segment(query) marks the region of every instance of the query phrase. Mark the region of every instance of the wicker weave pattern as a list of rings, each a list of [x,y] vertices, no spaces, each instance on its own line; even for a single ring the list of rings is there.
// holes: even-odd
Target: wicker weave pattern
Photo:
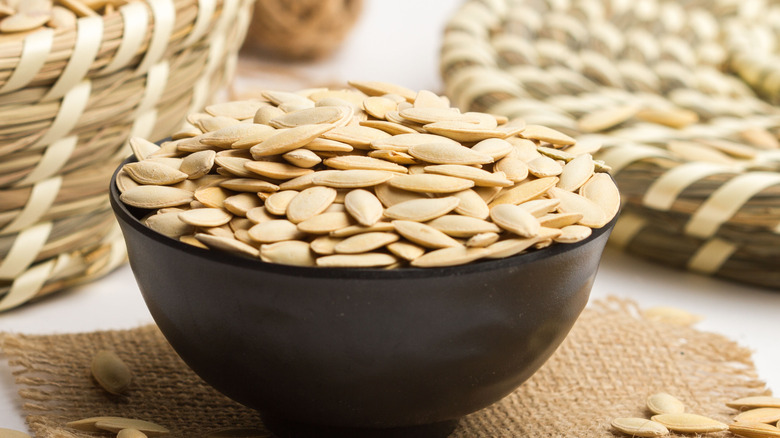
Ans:
[[[131,135],[160,140],[178,129],[186,114],[199,110],[230,77],[251,16],[252,0],[148,0],[128,3],[112,15],[80,18],[76,29],[57,32],[46,30],[30,34],[22,39],[0,41],[0,243],[0,312],[68,285],[105,274],[124,260],[124,245],[109,208],[106,193],[111,173],[129,152],[126,142]]]
[[[623,214],[611,240],[630,251],[675,266],[770,287],[780,287],[780,143],[780,109],[772,105],[780,100],[780,69],[775,44],[780,33],[780,1],[718,1],[520,0],[470,0],[450,19],[443,43],[441,66],[448,94],[460,108],[495,113],[553,127],[578,137],[581,143],[603,144],[596,156],[611,166],[623,196]],[[696,118],[676,127],[646,122],[638,115],[592,133],[579,123],[585,115],[619,108],[673,112],[685,110]]]

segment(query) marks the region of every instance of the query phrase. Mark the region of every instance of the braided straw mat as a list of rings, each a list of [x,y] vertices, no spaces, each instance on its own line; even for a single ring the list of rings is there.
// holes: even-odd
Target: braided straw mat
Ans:
[[[674,266],[767,287],[780,288],[780,107],[780,61],[777,44],[780,33],[780,2],[769,0],[467,0],[448,22],[441,52],[441,69],[448,95],[459,108],[524,118],[527,123],[547,125],[578,137],[580,153],[588,151],[611,166],[623,198],[623,212],[611,241],[636,254]]]
[[[506,398],[483,410],[463,418],[451,438],[500,437],[581,438],[623,436],[609,429],[612,418],[627,416],[647,417],[644,399],[652,393],[663,391],[673,394],[686,404],[687,410],[727,422],[737,413],[724,402],[746,396],[770,393],[757,377],[748,350],[719,335],[643,318],[634,303],[614,297],[592,303],[584,311],[568,336],[553,356],[534,376]],[[257,413],[225,398],[203,382],[183,364],[154,325],[132,330],[45,336],[5,335],[2,345],[20,389],[29,426],[37,438],[68,438],[93,436],[65,427],[66,422],[94,416],[121,416],[148,420],[169,428],[173,437],[198,438],[211,430],[226,427],[263,427]],[[96,385],[89,375],[91,358],[99,349],[112,349],[134,370],[134,381],[125,396],[110,396]]]
[[[201,109],[231,74],[252,13],[252,0],[149,0],[128,2],[111,15],[80,17],[75,28],[56,31],[45,29],[18,37],[13,34],[0,38],[0,312],[66,286],[103,275],[125,259],[124,244],[108,204],[107,189],[111,173],[130,152],[126,144],[130,135],[160,140],[180,128],[185,115]]]

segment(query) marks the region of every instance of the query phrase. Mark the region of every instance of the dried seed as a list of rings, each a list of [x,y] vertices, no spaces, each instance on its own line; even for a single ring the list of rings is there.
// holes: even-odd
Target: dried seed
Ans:
[[[574,193],[563,190],[553,186],[548,192],[551,197],[559,199],[561,202],[558,209],[561,213],[579,213],[584,216],[580,219],[579,224],[594,228],[600,228],[607,224],[612,218],[608,218],[603,209],[598,205],[589,199]]]
[[[577,157],[575,155],[563,150],[547,147],[539,146],[541,147],[537,147],[537,151],[541,153],[542,155],[557,161],[563,161],[565,164]]]
[[[442,175],[426,174],[416,174],[412,175],[398,175],[390,180],[389,184],[396,188],[409,191],[425,193],[451,193],[464,190],[474,186],[474,182],[470,180]]]
[[[484,233],[498,233],[502,231],[496,224],[472,217],[460,215],[444,215],[428,222],[428,225],[453,237],[471,237],[477,234]]]
[[[492,157],[495,162],[509,155],[514,149],[513,145],[504,139],[490,138],[479,142],[471,147],[472,150]]]
[[[384,160],[389,161],[393,163],[405,165],[410,165],[419,163],[412,156],[403,152],[394,151],[390,150],[375,150],[369,152],[368,155],[370,157]],[[408,169],[405,168],[404,172],[408,172]]]
[[[368,114],[378,119],[385,119],[385,114],[390,111],[395,111],[397,104],[393,101],[384,97],[376,96],[366,98],[363,102],[363,107]]]
[[[450,104],[449,100],[445,97],[441,97],[432,92],[425,90],[420,90],[415,97],[413,103],[415,108],[449,108]]]
[[[533,199],[553,188],[558,181],[558,177],[547,177],[523,182],[501,192],[489,205],[493,207],[500,204],[512,204],[517,205]]]
[[[742,422],[774,423],[780,421],[780,408],[757,408],[742,412],[734,417],[733,421]]]
[[[315,177],[319,173],[324,171],[316,171],[313,173],[309,173],[283,182],[278,185],[279,189],[283,191],[288,190],[294,190],[299,191],[311,187],[315,185],[313,181]]]
[[[359,122],[360,126],[364,126],[373,128],[381,130],[391,135],[410,134],[416,133],[416,130],[406,126],[392,122],[381,120],[367,120]]]
[[[748,438],[776,438],[780,437],[780,428],[768,424],[753,422],[738,421],[729,425],[728,427],[731,432],[736,435]]]
[[[138,187],[139,185],[135,180],[130,177],[124,169],[120,169],[121,170],[117,173],[116,180],[116,184],[121,194],[133,187]]]
[[[126,428],[128,429],[123,429],[118,432],[116,438],[147,438],[147,435],[140,431],[136,429],[130,428]]]
[[[529,174],[528,166],[525,162],[513,156],[508,156],[497,161],[494,167],[494,171],[499,171],[504,173],[506,178],[514,182],[519,182],[525,180]]]
[[[538,219],[541,226],[555,228],[561,228],[575,224],[582,219],[583,215],[579,213],[553,213],[538,217]]]
[[[490,212],[490,216],[494,223],[502,228],[519,236],[524,237],[536,237],[539,233],[540,225],[538,219],[519,206],[508,204],[501,204],[491,208]]]
[[[379,150],[391,150],[399,152],[407,152],[409,148],[416,145],[431,144],[440,144],[444,143],[456,146],[462,146],[458,143],[448,138],[431,134],[415,133],[413,134],[401,134],[390,137],[372,141],[371,148]]]
[[[437,249],[447,247],[462,246],[459,242],[448,236],[442,232],[428,225],[412,221],[396,220],[392,222],[394,230],[407,239],[424,247]]]
[[[608,108],[598,111],[588,113],[583,117],[578,120],[578,127],[580,131],[591,133],[592,132],[598,132],[610,129],[632,118],[638,112],[639,108],[633,105],[627,105]]]
[[[667,393],[661,392],[650,395],[646,400],[647,407],[653,414],[672,414],[685,412],[685,405],[677,398]]]
[[[275,106],[263,106],[258,108],[253,117],[253,123],[258,124],[268,125],[270,121],[285,114],[285,112]]]
[[[191,235],[180,236],[179,241],[186,244],[207,250],[208,248],[207,246],[203,244],[199,241],[192,235]]]
[[[152,437],[169,434],[169,430],[157,424],[148,421],[118,417],[110,417],[93,417],[75,421],[69,422],[65,425],[74,429],[87,432],[103,433],[106,431],[117,433],[121,430],[131,428],[141,431],[149,437]]]
[[[682,326],[690,326],[701,320],[702,318],[682,309],[665,306],[659,306],[646,309],[642,311],[642,315],[647,319],[654,321],[658,321],[670,324]]]
[[[348,237],[335,245],[334,249],[336,253],[351,254],[363,253],[375,250],[383,247],[400,239],[397,234],[388,232],[369,232]]]
[[[223,207],[230,212],[238,216],[245,217],[248,211],[254,208],[262,206],[262,202],[256,195],[249,193],[240,193],[226,198],[223,203]]]
[[[205,111],[213,116],[218,116],[229,117],[238,120],[252,119],[258,110],[263,107],[268,107],[268,103],[258,99],[252,100],[234,101],[223,103],[219,103],[210,105],[205,108]]]
[[[538,178],[550,177],[560,175],[564,168],[554,160],[544,155],[542,155],[527,163],[528,172]]]
[[[209,173],[214,165],[215,162],[216,152],[209,150],[204,150],[193,153],[183,158],[179,170],[187,174],[187,179],[197,179]]]
[[[316,266],[314,254],[313,256],[309,243],[298,240],[289,240],[268,244],[262,245],[260,249],[260,257],[264,262],[300,266]]]
[[[235,191],[255,193],[260,192],[276,192],[281,188],[274,184],[255,178],[234,178],[232,179],[228,179],[220,182],[220,187]]]
[[[304,109],[287,113],[276,117],[268,122],[269,125],[276,128],[291,128],[305,125],[322,124],[331,124],[338,123],[340,120],[351,116],[352,112],[351,107],[333,106],[323,106]]]
[[[329,158],[323,161],[325,165],[335,169],[347,170],[352,169],[381,170],[393,172],[406,173],[409,171],[406,167],[380,159],[365,156],[351,155],[343,156]]]
[[[382,232],[390,231],[394,230],[393,224],[389,222],[382,222],[380,221],[371,226],[368,227],[360,225],[353,225],[333,231],[329,234],[333,237],[348,237],[353,235],[358,234],[369,232],[373,232],[377,231]]]
[[[226,176],[234,176],[246,178],[256,178],[257,175],[244,167],[245,164],[253,161],[249,159],[240,157],[222,156],[218,154],[215,158],[215,163],[221,167],[216,170],[224,169],[224,170],[230,173]]]
[[[579,225],[568,225],[560,228],[561,234],[553,239],[555,242],[564,243],[575,243],[584,240],[589,237],[592,233],[591,228],[585,226]]]
[[[399,203],[387,208],[384,213],[385,216],[392,219],[407,220],[419,222],[425,222],[444,215],[456,208],[460,202],[459,198],[453,197],[445,197],[441,198],[432,198],[411,200]]]
[[[390,254],[378,253],[364,253],[362,254],[339,254],[323,256],[316,259],[317,266],[328,267],[353,267],[364,268],[388,266],[398,262],[396,258]]]
[[[187,179],[187,174],[169,166],[153,161],[144,161],[126,164],[123,168],[131,178],[140,184],[159,185],[172,185]]]
[[[611,426],[619,431],[632,436],[641,437],[655,437],[668,435],[669,431],[665,426],[657,422],[644,418],[625,417],[612,419]]]
[[[500,128],[494,129],[487,128],[470,122],[454,121],[442,121],[424,125],[423,128],[428,132],[440,135],[459,142],[478,142],[487,139],[493,138],[504,139],[520,130],[508,130]]]
[[[354,149],[351,145],[341,142],[333,140],[322,138],[315,138],[304,146],[304,148],[315,152],[350,152]]]
[[[287,219],[294,223],[298,223],[311,218],[323,212],[332,204],[336,197],[337,193],[334,188],[316,186],[305,189],[292,198],[287,207],[286,211]]]
[[[212,249],[239,254],[255,258],[259,256],[259,251],[255,247],[231,237],[214,235],[203,233],[195,233],[195,238],[209,248]]]
[[[523,239],[519,238],[512,238],[500,240],[486,247],[488,252],[485,256],[486,258],[497,259],[513,256],[524,251],[540,240],[537,236],[532,238],[527,238]]]
[[[183,235],[194,233],[194,228],[193,226],[182,221],[178,216],[179,212],[172,212],[160,213],[158,210],[158,213],[148,217],[144,222],[145,225],[155,231],[168,237],[177,238]]]
[[[482,119],[480,118],[470,117],[460,113],[456,108],[428,108],[410,107],[402,109],[399,103],[399,115],[404,119],[421,124],[428,124],[437,122],[454,121],[461,121],[469,123],[478,124]]]
[[[296,149],[308,143],[333,128],[333,125],[325,124],[323,125],[305,125],[280,131],[263,141],[263,142],[251,147],[250,150],[254,158],[282,154]]]
[[[413,102],[417,93],[405,87],[389,83],[373,81],[348,81],[349,85],[354,87],[369,96],[382,96],[388,94],[393,94],[401,96],[409,102]]]
[[[109,393],[118,395],[125,393],[132,382],[132,373],[129,367],[118,357],[114,351],[106,350],[100,350],[93,357],[91,364],[91,371],[92,375],[99,385]]]
[[[285,219],[275,219],[273,220],[258,223],[248,230],[249,236],[255,241],[262,243],[271,243],[288,240],[300,240],[305,238],[305,234],[298,230],[297,225]]]
[[[246,169],[252,172],[265,177],[278,180],[287,180],[315,172],[311,169],[303,168],[284,163],[267,161],[248,161],[243,165]]]
[[[311,241],[310,247],[313,252],[319,255],[328,255],[335,254],[335,245],[343,239],[330,236],[320,236]]]
[[[284,191],[277,192],[268,197],[265,202],[265,208],[267,212],[276,215],[285,215],[289,204],[298,194],[298,191],[290,190],[282,190]]]
[[[562,145],[564,146],[573,145],[577,142],[572,138],[556,130],[544,126],[536,125],[527,125],[521,134],[523,138],[542,141],[557,145]]]
[[[173,207],[190,203],[193,199],[193,193],[185,190],[167,186],[142,186],[144,185],[128,189],[120,195],[120,200],[124,203],[131,206],[148,209],[154,209],[168,207]]]
[[[374,190],[377,197],[385,207],[389,207],[398,203],[416,199],[425,199],[429,198],[427,194],[409,191],[397,188],[387,183],[383,183],[374,187]]]
[[[244,217],[235,217],[228,223],[229,227],[234,233],[240,230],[247,230],[255,224],[248,219]]]
[[[266,210],[265,206],[257,207],[252,209],[247,212],[246,217],[248,219],[255,224],[271,220],[278,219],[277,216],[270,213]]]
[[[387,245],[387,249],[394,255],[404,260],[411,261],[419,257],[425,253],[425,249],[415,244],[411,243],[407,241],[397,241]]]
[[[380,130],[364,126],[356,125],[344,126],[334,128],[322,134],[323,138],[345,143],[359,149],[370,149],[370,146],[373,141],[390,137],[390,134]]]
[[[160,150],[160,146],[153,143],[140,137],[130,137],[129,143],[131,150],[133,154],[139,162],[144,160],[148,158]]]
[[[361,189],[356,189],[347,193],[344,200],[344,204],[347,212],[360,224],[366,226],[370,226],[376,223],[383,216],[384,209],[379,199],[369,191]]]
[[[470,180],[474,182],[476,186],[499,187],[508,187],[515,184],[504,176],[503,172],[492,173],[484,170],[469,166],[461,165],[432,165],[423,167],[426,173],[430,173],[456,177]]]
[[[214,208],[222,208],[225,200],[232,194],[221,187],[206,187],[197,189],[194,193],[195,199],[207,207]]]
[[[600,207],[605,213],[607,220],[611,220],[618,212],[620,208],[620,194],[612,179],[609,175],[602,173],[596,173],[580,188],[579,193],[584,197],[590,200]]]
[[[468,247],[486,247],[498,241],[500,237],[499,233],[491,232],[486,233],[482,233],[476,234],[469,238],[465,245]]]
[[[233,215],[220,208],[211,208],[207,207],[184,211],[178,214],[180,220],[190,225],[202,227],[217,227],[228,223],[232,219]]]
[[[320,163],[322,160],[319,156],[309,149],[296,149],[283,154],[283,157],[286,161],[295,166],[302,168],[310,168]]]
[[[651,417],[652,420],[662,424],[670,430],[677,432],[692,433],[705,433],[722,431],[728,429],[727,425],[721,422],[701,415],[686,413],[671,413],[669,414],[659,414]]]
[[[528,201],[518,205],[536,217],[542,217],[553,211],[557,208],[560,203],[560,199],[538,199],[534,200]]]
[[[385,182],[394,177],[395,173],[385,171],[356,169],[354,170],[344,170],[324,171],[315,173],[313,180],[314,184],[337,188],[358,188],[374,186]]]
[[[749,409],[765,407],[780,408],[780,397],[762,396],[753,396],[738,399],[726,403],[727,406],[737,409]]]
[[[478,164],[485,164],[493,162],[493,158],[488,155],[476,152],[467,147],[455,144],[447,143],[424,143],[410,146],[407,151],[413,157],[426,162],[436,164],[461,164],[465,165]]]
[[[322,212],[324,213],[312,217],[297,224],[300,231],[310,234],[326,234],[350,226],[352,223],[349,216],[343,212]]]
[[[578,189],[589,180],[594,173],[595,166],[593,162],[592,157],[588,154],[583,154],[573,159],[565,165],[559,177],[559,181],[556,187],[569,191],[574,191]]]
[[[459,265],[472,262],[481,258],[487,255],[489,251],[484,248],[469,248],[462,246],[438,249],[429,252],[411,261],[411,265],[415,267],[442,267]]]
[[[205,133],[214,132],[227,127],[240,124],[240,122],[236,119],[228,117],[220,116],[216,116],[214,117],[204,117],[197,120],[194,124],[199,128]]]
[[[208,133],[200,138],[200,143],[206,145],[213,146],[217,146],[221,148],[229,148],[238,141],[250,138],[268,138],[272,133],[273,129],[266,125],[250,123],[239,123],[222,128]],[[243,148],[244,143],[240,143],[238,149]]]

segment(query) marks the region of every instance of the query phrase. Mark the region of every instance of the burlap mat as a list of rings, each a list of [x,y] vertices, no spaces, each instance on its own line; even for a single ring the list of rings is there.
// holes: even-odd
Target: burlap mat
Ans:
[[[566,340],[544,367],[512,394],[490,407],[462,419],[452,437],[601,437],[620,436],[610,431],[610,419],[620,416],[648,416],[643,399],[652,392],[667,391],[684,401],[689,411],[729,422],[735,413],[723,403],[738,397],[768,393],[764,383],[758,379],[748,350],[722,336],[642,318],[634,303],[611,298],[593,303],[586,309]],[[229,426],[263,427],[255,412],[231,401],[208,386],[184,365],[153,325],[132,330],[46,336],[4,335],[3,349],[12,366],[29,424],[37,438],[92,437],[66,428],[64,422],[87,417],[113,415],[146,419],[168,427],[175,437],[197,437],[211,429]],[[90,359],[98,349],[113,348],[135,372],[135,380],[127,396],[110,396],[95,385],[89,374]],[[711,436],[728,436],[724,433]]]

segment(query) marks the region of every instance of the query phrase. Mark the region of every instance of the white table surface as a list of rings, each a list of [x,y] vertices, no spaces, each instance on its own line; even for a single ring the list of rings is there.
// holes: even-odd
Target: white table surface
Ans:
[[[284,67],[295,72],[293,76],[280,74],[277,63],[255,61],[242,63],[237,88],[242,91],[257,87],[291,90],[325,84],[344,83],[347,79],[391,81],[415,89],[442,90],[437,66],[441,32],[445,21],[458,1],[367,0],[360,19],[340,50],[326,60]],[[612,295],[633,299],[642,307],[672,306],[687,310],[705,318],[695,326],[702,330],[720,333],[753,350],[753,358],[759,375],[775,393],[780,392],[780,349],[777,344],[780,331],[780,292],[755,288],[670,269],[634,258],[609,247],[604,255],[590,299],[597,299]],[[0,315],[0,331],[35,334],[80,332],[107,329],[132,328],[152,322],[128,265],[124,266],[100,280]],[[19,397],[5,359],[0,356],[0,427],[26,430]]]

